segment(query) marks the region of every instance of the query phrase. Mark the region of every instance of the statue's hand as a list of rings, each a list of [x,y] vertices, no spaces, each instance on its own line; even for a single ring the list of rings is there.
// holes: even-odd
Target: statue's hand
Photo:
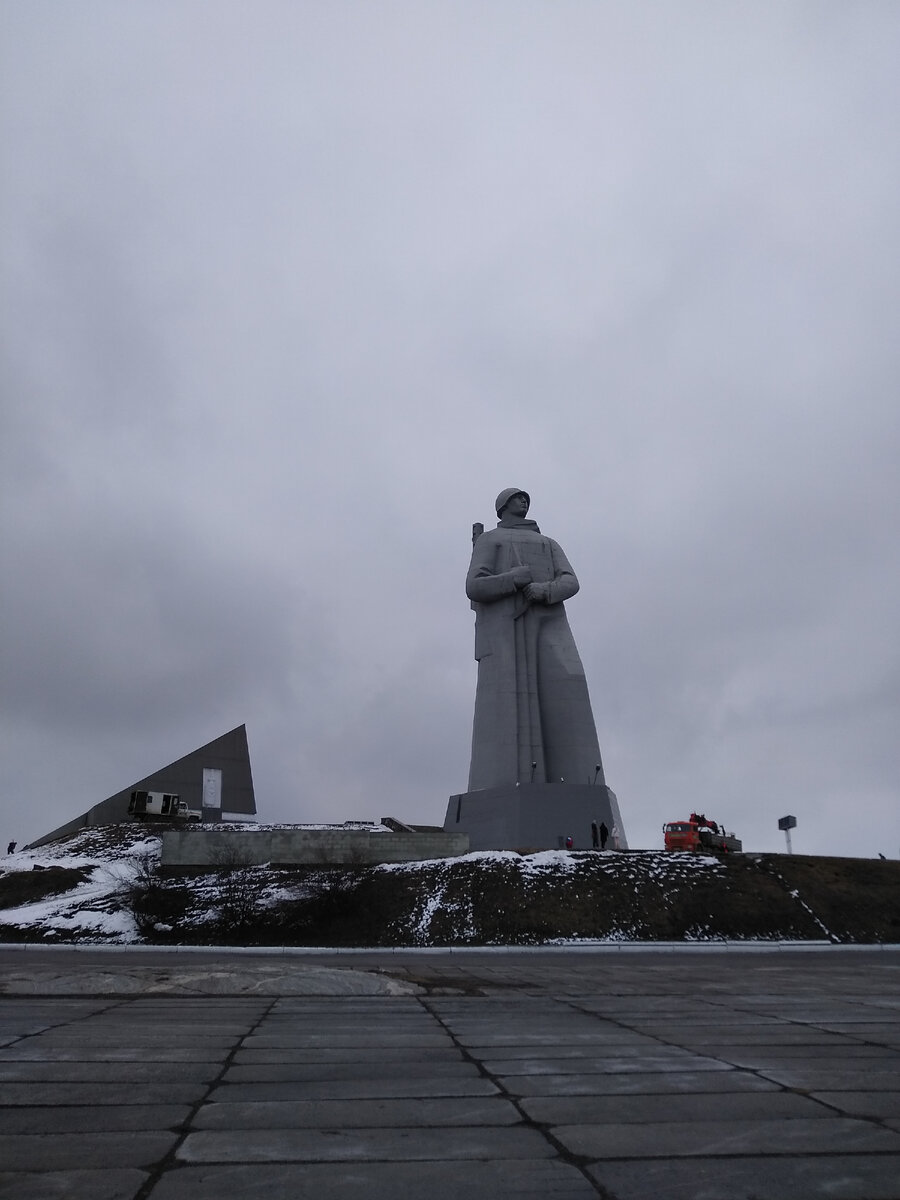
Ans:
[[[529,566],[521,565],[513,568],[512,572],[513,580],[516,588],[523,588],[530,584],[532,579],[532,571]]]
[[[524,596],[529,602],[547,603],[549,599],[549,585],[546,583],[529,583],[524,590]]]

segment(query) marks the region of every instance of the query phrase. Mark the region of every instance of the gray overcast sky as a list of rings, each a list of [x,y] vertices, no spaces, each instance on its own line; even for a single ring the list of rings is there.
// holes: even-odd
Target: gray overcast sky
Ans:
[[[235,725],[246,721],[261,819],[299,821],[388,815],[434,823],[466,783],[475,681],[472,614],[463,592],[472,521],[493,521],[492,498],[506,485],[531,491],[533,517],[564,546],[583,587],[567,608],[588,676],[607,771],[633,846],[659,847],[662,823],[699,807],[735,829],[753,849],[783,849],[777,817],[797,815],[796,852],[900,854],[900,471],[900,245],[900,5],[890,2],[399,2],[2,0],[2,486],[3,592],[2,837],[27,841]]]

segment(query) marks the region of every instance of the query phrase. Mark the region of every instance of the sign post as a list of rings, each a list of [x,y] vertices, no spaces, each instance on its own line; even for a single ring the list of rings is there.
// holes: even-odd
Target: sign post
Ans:
[[[777,827],[785,832],[787,851],[788,855],[792,853],[790,830],[798,824],[795,816],[789,815],[779,819]]]

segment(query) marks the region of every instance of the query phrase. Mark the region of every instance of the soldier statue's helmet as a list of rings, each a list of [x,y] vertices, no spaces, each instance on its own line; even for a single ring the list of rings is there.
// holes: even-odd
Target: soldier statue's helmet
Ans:
[[[498,496],[495,503],[495,510],[499,518],[504,509],[513,496],[522,495],[527,499],[530,508],[530,496],[524,489],[518,488],[506,488]]]

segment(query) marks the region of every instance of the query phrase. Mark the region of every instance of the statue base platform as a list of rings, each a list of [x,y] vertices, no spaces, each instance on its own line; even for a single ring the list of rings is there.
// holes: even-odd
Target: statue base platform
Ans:
[[[628,849],[615,793],[605,785],[584,785],[561,783],[535,783],[505,786],[455,795],[450,798],[443,828],[446,833],[464,832],[469,834],[470,850],[508,849],[525,850],[564,849],[570,836],[575,850],[592,849],[592,822],[605,823],[610,833],[606,849]],[[614,828],[618,830],[618,847],[611,834]]]

